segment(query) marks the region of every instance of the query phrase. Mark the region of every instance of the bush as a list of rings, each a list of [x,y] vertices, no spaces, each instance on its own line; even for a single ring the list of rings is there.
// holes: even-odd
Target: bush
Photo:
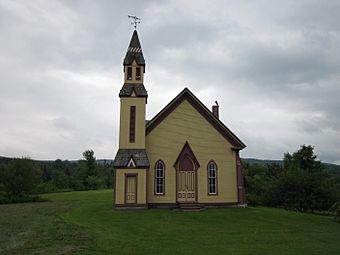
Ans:
[[[303,212],[326,211],[337,199],[337,188],[335,179],[330,176],[325,170],[321,162],[316,159],[317,157],[314,153],[314,147],[302,145],[299,150],[292,154],[286,153],[283,160],[283,165],[274,164],[270,165],[244,164],[245,168],[244,174],[247,203],[254,205],[260,205],[282,207]]]
[[[47,183],[41,182],[43,183],[39,183],[36,188],[35,191],[38,194],[48,193],[52,193],[57,191],[57,187],[51,182],[45,182]]]
[[[18,158],[9,162],[1,168],[0,177],[0,182],[2,183],[5,194],[9,199],[13,198],[13,201],[23,199],[33,193],[36,186],[39,181],[40,174],[38,170],[33,161],[27,158]]]

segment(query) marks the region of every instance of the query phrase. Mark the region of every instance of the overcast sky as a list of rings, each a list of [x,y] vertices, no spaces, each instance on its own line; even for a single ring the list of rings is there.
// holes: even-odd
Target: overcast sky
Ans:
[[[76,1],[32,0],[13,1],[0,0],[0,156],[29,156],[35,159],[79,159],[84,150],[93,149],[97,158],[114,158],[118,144],[119,104],[118,94],[123,82],[122,64],[133,30],[126,15],[133,14],[142,18],[138,31],[147,65],[144,83],[148,91],[147,119],[150,119],[186,86],[210,109],[216,99],[220,106],[220,118],[248,147],[241,152],[241,157],[251,157],[267,159],[282,159],[283,153],[296,151],[301,144],[314,145],[321,161],[340,164],[340,1],[197,1]]]

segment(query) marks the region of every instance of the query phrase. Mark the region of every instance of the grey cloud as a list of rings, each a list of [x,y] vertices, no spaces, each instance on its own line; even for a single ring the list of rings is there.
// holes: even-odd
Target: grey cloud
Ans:
[[[319,2],[315,1],[289,1],[280,3],[271,1],[215,1],[208,4],[204,1],[187,2],[177,1],[107,1],[52,1],[44,2],[4,1],[0,3],[0,117],[3,121],[0,126],[0,132],[5,135],[0,138],[0,155],[17,156],[28,154],[35,158],[79,158],[83,150],[93,147],[98,157],[111,158],[117,148],[119,100],[117,95],[123,81],[122,63],[132,30],[126,15],[135,14],[142,17],[139,33],[147,65],[145,86],[149,90],[148,117],[156,113],[186,85],[209,106],[217,98],[221,106],[221,117],[248,146],[241,154],[246,157],[282,158],[284,152],[296,150],[303,143],[315,145],[321,159],[332,162],[339,162],[340,145],[337,141],[340,129],[339,110],[340,88],[339,84],[340,56],[340,4],[336,1]]]

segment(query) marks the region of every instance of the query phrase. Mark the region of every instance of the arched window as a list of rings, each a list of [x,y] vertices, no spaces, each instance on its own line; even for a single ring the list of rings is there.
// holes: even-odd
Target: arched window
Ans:
[[[208,194],[211,195],[217,195],[217,166],[215,162],[214,161],[210,161],[208,164],[207,170],[208,172],[207,177],[208,175]]]
[[[155,165],[155,195],[164,195],[165,193],[165,165],[162,160],[158,160]]]

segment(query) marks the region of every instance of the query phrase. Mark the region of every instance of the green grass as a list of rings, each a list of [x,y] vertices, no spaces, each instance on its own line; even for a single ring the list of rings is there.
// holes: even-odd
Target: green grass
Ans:
[[[149,254],[249,254],[253,255],[278,254],[340,254],[340,224],[333,221],[332,217],[298,213],[279,209],[265,208],[245,208],[211,209],[201,212],[184,212],[162,209],[127,211],[112,211],[112,192],[108,190],[96,191],[60,193],[43,195],[53,202],[30,204],[6,205],[0,205],[0,254]]]

